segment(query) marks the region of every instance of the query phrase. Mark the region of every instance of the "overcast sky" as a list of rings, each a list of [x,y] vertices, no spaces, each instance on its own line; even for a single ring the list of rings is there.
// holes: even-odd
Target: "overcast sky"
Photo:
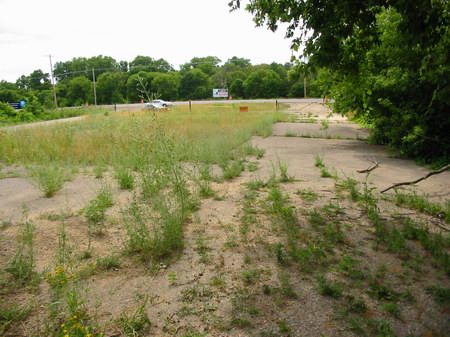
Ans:
[[[149,56],[156,59],[163,58],[177,69],[180,64],[188,62],[194,57],[217,56],[224,62],[233,56],[248,58],[254,64],[277,62],[284,63],[290,60],[290,41],[284,38],[284,29],[274,33],[263,27],[255,27],[251,15],[242,9],[236,12],[229,13],[228,0],[0,0],[0,79],[14,82],[22,75],[28,75],[36,69],[41,69],[45,72],[50,73],[49,59],[45,55],[52,54],[53,63],[70,60],[75,57],[110,56],[117,60],[131,61],[138,55]]]

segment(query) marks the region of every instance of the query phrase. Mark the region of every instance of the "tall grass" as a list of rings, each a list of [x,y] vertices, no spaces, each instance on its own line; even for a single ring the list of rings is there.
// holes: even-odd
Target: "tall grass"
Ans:
[[[49,161],[59,161],[63,164],[78,164],[97,165],[106,163],[110,165],[128,163],[135,169],[145,164],[145,159],[153,146],[152,141],[156,131],[155,123],[162,127],[167,134],[173,136],[176,141],[173,149],[181,160],[192,160],[213,163],[219,163],[228,160],[235,149],[253,135],[269,136],[273,122],[285,118],[282,113],[259,111],[256,106],[247,113],[240,113],[233,108],[205,106],[197,107],[193,112],[184,111],[182,106],[166,113],[157,114],[158,123],[150,112],[122,113],[110,114],[109,116],[97,115],[88,116],[84,120],[63,124],[42,126],[5,132],[0,143],[0,160],[9,163],[34,164],[45,164]]]
[[[247,155],[262,156],[264,151],[247,144],[252,135],[269,136],[274,122],[285,118],[285,114],[267,111],[267,104],[251,105],[248,113],[240,113],[237,105],[226,106],[216,105],[196,106],[191,113],[183,105],[165,113],[144,111],[132,113],[128,112],[89,116],[81,121],[71,123],[5,132],[5,139],[0,144],[0,161],[25,164],[33,166],[54,161],[60,165],[104,165],[114,168],[121,188],[134,189],[134,183],[138,184],[132,204],[124,213],[124,221],[126,232],[125,247],[128,253],[137,253],[144,260],[165,260],[175,256],[183,248],[184,224],[199,204],[198,198],[189,189],[189,176],[186,167],[191,165],[209,167],[213,164],[218,164],[224,169],[224,177],[230,179],[240,174],[243,168],[242,158]],[[83,210],[89,222],[98,223],[103,219],[104,213],[94,200]],[[204,178],[212,173],[203,171]]]

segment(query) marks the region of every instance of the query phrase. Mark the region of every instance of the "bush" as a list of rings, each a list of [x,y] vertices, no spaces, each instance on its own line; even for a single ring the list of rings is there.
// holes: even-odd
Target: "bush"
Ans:
[[[33,116],[38,117],[43,114],[44,110],[43,106],[40,103],[37,97],[35,96],[30,96],[30,97],[26,104],[24,109],[25,111],[26,112],[33,115]]]
[[[0,120],[5,119],[14,118],[16,115],[16,110],[9,105],[8,103],[0,102]]]

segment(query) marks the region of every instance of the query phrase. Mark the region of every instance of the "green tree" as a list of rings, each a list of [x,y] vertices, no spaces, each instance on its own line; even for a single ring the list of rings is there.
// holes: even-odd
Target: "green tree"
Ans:
[[[20,100],[22,96],[21,94],[18,90],[4,89],[0,89],[0,102],[16,102]]]
[[[17,81],[16,84],[18,88],[28,90],[47,90],[51,88],[51,84],[48,73],[44,73],[41,69],[33,71],[29,76],[22,75]]]
[[[212,56],[208,56],[206,57],[195,57],[191,59],[191,61],[185,64],[181,65],[181,72],[185,72],[190,70],[193,69],[199,69],[208,76],[212,76],[217,70],[221,61],[218,57]]]
[[[110,72],[114,70],[118,70],[120,69],[119,65],[114,58],[107,56],[99,55],[91,58],[77,57],[69,61],[59,62],[55,63],[54,70],[54,74],[58,81],[80,76],[84,76],[92,81],[92,69],[95,69],[95,75],[97,78],[102,74],[106,72]]]
[[[129,63],[130,68],[130,72],[133,74],[140,72],[138,71],[155,72],[160,72],[164,73],[174,71],[173,67],[164,59],[160,59],[156,60],[148,56],[143,56],[139,55],[134,58],[134,60]]]
[[[238,78],[233,81],[230,87],[230,95],[236,98],[243,98],[245,95],[244,81],[243,80]]]
[[[247,68],[251,66],[251,63],[249,59],[241,58],[234,56],[232,58],[228,59],[226,63],[224,64],[224,68],[231,67],[233,68],[236,67],[243,69]]]
[[[176,73],[156,73],[152,81],[152,87],[155,92],[161,95],[161,99],[168,100],[176,100],[178,97],[181,79],[180,75]]]
[[[69,82],[67,86],[67,92],[66,96],[68,100],[68,104],[71,106],[77,106],[82,105],[86,103],[93,103],[93,83],[84,76],[77,76],[79,77],[72,78]]]
[[[139,102],[142,98],[143,100],[142,93],[143,90],[149,93],[153,93],[155,91],[152,86],[152,82],[157,73],[141,71],[136,74],[134,74],[128,77],[126,85],[127,98],[129,102]]]
[[[199,69],[191,69],[183,74],[181,78],[180,92],[180,96],[184,99],[202,99],[210,97],[212,94],[212,88],[209,83],[209,79],[207,75],[203,71]]]
[[[126,76],[121,72],[106,72],[99,76],[96,87],[97,99],[100,104],[108,104],[121,103],[125,101],[126,85]]]
[[[260,69],[251,73],[244,82],[244,86],[245,94],[247,98],[269,98],[278,97],[279,95],[282,82],[278,74],[272,70],[268,69]]]
[[[218,88],[231,88],[232,84],[237,80],[245,80],[248,75],[252,70],[251,62],[248,59],[240,58],[234,56],[226,62],[223,66],[219,67],[216,71],[211,77],[213,87]],[[244,96],[240,94],[237,96],[241,97]]]

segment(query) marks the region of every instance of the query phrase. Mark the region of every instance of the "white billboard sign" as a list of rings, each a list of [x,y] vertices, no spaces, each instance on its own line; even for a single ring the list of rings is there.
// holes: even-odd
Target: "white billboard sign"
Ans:
[[[213,97],[216,98],[228,98],[228,89],[213,89]]]

